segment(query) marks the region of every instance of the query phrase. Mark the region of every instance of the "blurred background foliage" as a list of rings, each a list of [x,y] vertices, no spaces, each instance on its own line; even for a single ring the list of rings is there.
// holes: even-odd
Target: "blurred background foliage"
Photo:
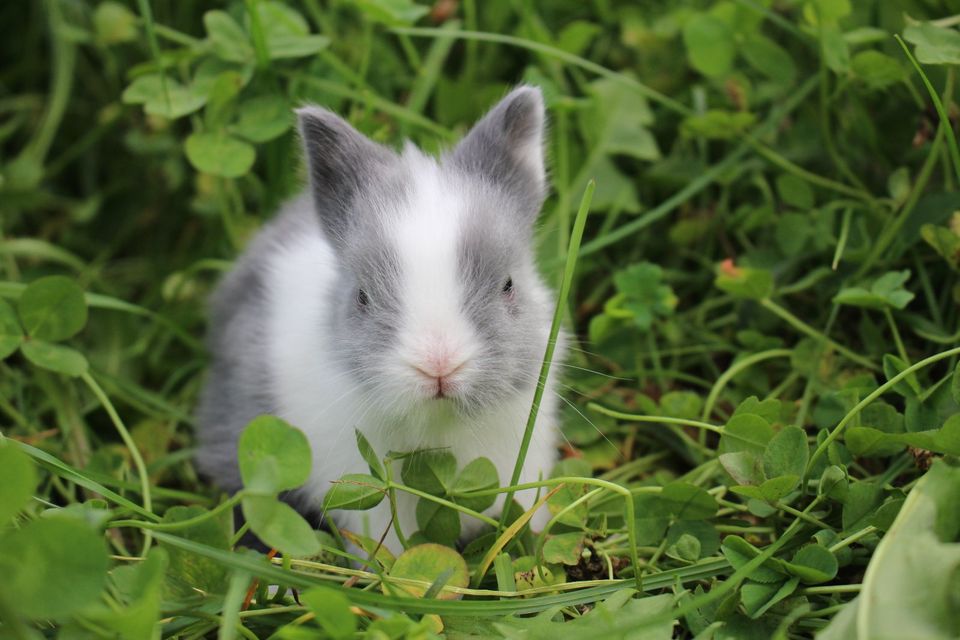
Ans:
[[[906,376],[860,418],[858,403],[913,364],[955,345],[960,337],[960,223],[955,125],[956,65],[960,64],[960,2],[953,0],[693,0],[676,2],[468,0],[320,0],[235,2],[15,0],[0,5],[0,296],[17,305],[26,333],[48,341],[69,340],[125,420],[163,505],[211,501],[192,468],[191,413],[203,374],[204,297],[253,233],[304,181],[292,109],[309,101],[336,110],[377,141],[399,146],[406,138],[433,152],[450,144],[511,87],[523,81],[543,88],[550,116],[548,156],[552,186],[538,235],[543,271],[558,283],[575,209],[589,179],[597,184],[568,313],[577,341],[566,375],[566,473],[602,474],[630,485],[663,486],[677,478],[737,501],[724,507],[743,519],[672,529],[671,548],[644,552],[653,569],[681,567],[719,554],[720,533],[751,531],[756,546],[774,540],[810,502],[797,491],[764,501],[762,478],[743,476],[732,463],[703,467],[725,451],[713,436],[687,428],[643,428],[587,403],[637,413],[728,424],[738,407],[777,427],[799,427],[855,490],[856,498],[825,492],[816,517],[826,532],[813,546],[831,549],[840,536],[873,527],[841,562],[841,578],[857,586],[887,523],[864,524],[854,511],[898,507],[933,457],[960,453],[945,425],[960,409],[951,389],[955,353]],[[135,462],[94,390],[67,377],[78,363],[23,350],[0,363],[1,430],[137,497]],[[777,577],[778,594],[743,590],[738,600],[682,617],[684,638],[711,628],[746,633],[747,617],[762,618],[761,638],[793,624],[798,584]],[[90,321],[61,331],[32,333],[25,285],[48,275],[66,275],[85,289]],[[568,526],[580,545],[623,534],[622,514],[600,510]],[[76,481],[45,473],[28,511],[84,500]],[[801,636],[821,627],[850,598],[826,589],[804,593],[802,606],[827,611],[794,629]],[[946,122],[894,34],[903,36],[944,104]],[[938,631],[949,637],[957,618],[937,610]],[[132,543],[111,528],[107,538],[118,554]],[[16,351],[22,331],[9,313],[7,335]],[[753,552],[730,548],[722,553],[731,566]],[[955,568],[955,549],[928,562]],[[696,552],[676,546],[684,534],[697,540]],[[761,412],[750,396],[775,401]],[[608,557],[626,557],[614,543]]]

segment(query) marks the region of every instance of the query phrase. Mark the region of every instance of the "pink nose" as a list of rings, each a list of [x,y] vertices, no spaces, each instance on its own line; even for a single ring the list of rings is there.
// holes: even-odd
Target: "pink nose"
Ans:
[[[431,354],[413,367],[422,375],[430,380],[431,384],[435,385],[437,398],[447,395],[451,389],[452,384],[450,378],[466,364],[466,360],[455,360],[447,354]]]
[[[415,368],[425,376],[439,379],[448,377],[460,369],[464,363],[455,361],[448,357],[444,356],[427,359],[417,365]]]

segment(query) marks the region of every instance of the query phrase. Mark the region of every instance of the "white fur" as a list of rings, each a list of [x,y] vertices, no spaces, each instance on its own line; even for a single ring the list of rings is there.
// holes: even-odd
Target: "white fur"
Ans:
[[[447,447],[461,467],[481,455],[490,459],[497,469],[501,485],[509,484],[533,397],[533,390],[510,398],[471,420],[455,412],[448,401],[432,399],[421,374],[414,370],[442,346],[450,359],[468,363],[453,377],[454,381],[470,375],[470,359],[478,343],[470,324],[460,311],[455,246],[463,208],[456,194],[441,186],[432,160],[421,158],[424,165],[408,210],[398,217],[393,235],[403,263],[404,287],[401,298],[406,305],[396,353],[392,354],[399,393],[411,397],[410,408],[399,420],[386,414],[375,400],[357,387],[354,377],[337,363],[329,330],[324,329],[324,307],[336,270],[333,251],[319,229],[273,257],[269,273],[270,309],[267,328],[270,377],[276,386],[272,389],[280,408],[279,415],[305,432],[311,444],[314,468],[306,489],[317,504],[333,482],[346,473],[369,473],[355,443],[354,428],[361,430],[381,457],[389,451],[410,451],[420,447]],[[555,448],[553,394],[549,384],[520,482],[534,481],[552,467]],[[341,527],[378,539],[388,528],[390,513],[386,500],[369,512],[344,511],[334,515]],[[415,497],[400,492],[398,502],[401,529],[406,536],[416,531]],[[465,516],[462,520],[464,536],[475,533],[480,523]],[[518,492],[517,499],[527,508],[534,502],[536,491]],[[535,527],[544,524],[549,514],[543,507],[534,519]],[[392,529],[385,542],[394,551],[401,551]],[[502,498],[487,513],[500,512]],[[393,476],[399,480],[399,462]]]

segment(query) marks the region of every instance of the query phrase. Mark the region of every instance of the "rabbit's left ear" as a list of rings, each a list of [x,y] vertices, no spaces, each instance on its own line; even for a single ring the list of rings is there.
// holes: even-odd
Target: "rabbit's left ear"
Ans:
[[[544,103],[540,89],[532,86],[522,86],[513,90],[481,119],[451,153],[450,160],[467,172],[479,175],[495,183],[518,200],[523,209],[535,217],[546,195],[546,181],[543,146],[544,142],[545,114]]]

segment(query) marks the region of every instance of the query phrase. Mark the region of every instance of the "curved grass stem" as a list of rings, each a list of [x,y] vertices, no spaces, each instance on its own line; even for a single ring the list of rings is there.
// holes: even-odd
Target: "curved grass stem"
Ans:
[[[787,310],[768,298],[759,300],[759,304],[776,315],[802,333],[830,347],[851,361],[873,371],[880,371],[880,367],[868,359],[841,345],[802,321]]]
[[[137,446],[109,398],[89,372],[84,372],[81,378],[94,394],[109,416],[130,454],[138,473],[143,503],[143,507],[147,512],[152,513],[152,503],[150,482],[146,466]],[[143,555],[145,555],[151,544],[152,538],[149,531],[144,532]]]
[[[895,385],[915,372],[937,362],[951,357],[960,355],[960,346],[952,349],[938,353],[922,360],[906,368],[883,384],[854,406],[840,421],[817,448],[809,458],[804,474],[805,481],[817,460],[825,453],[826,449],[841,436],[845,428],[860,412],[864,408],[883,394],[892,389]]]
[[[791,356],[793,351],[789,349],[773,349],[754,354],[737,361],[733,364],[718,378],[707,397],[701,416],[702,420],[709,419],[719,395],[732,378],[742,371],[760,362],[771,359]]]
[[[561,323],[572,283],[580,245],[596,184],[592,179],[585,189],[571,235],[563,277],[541,368],[530,411],[518,454],[511,477],[510,487],[503,504],[508,506],[513,496],[513,488],[519,481],[534,429],[540,405],[550,370]],[[498,526],[498,535],[506,525],[509,510],[505,507]]]

